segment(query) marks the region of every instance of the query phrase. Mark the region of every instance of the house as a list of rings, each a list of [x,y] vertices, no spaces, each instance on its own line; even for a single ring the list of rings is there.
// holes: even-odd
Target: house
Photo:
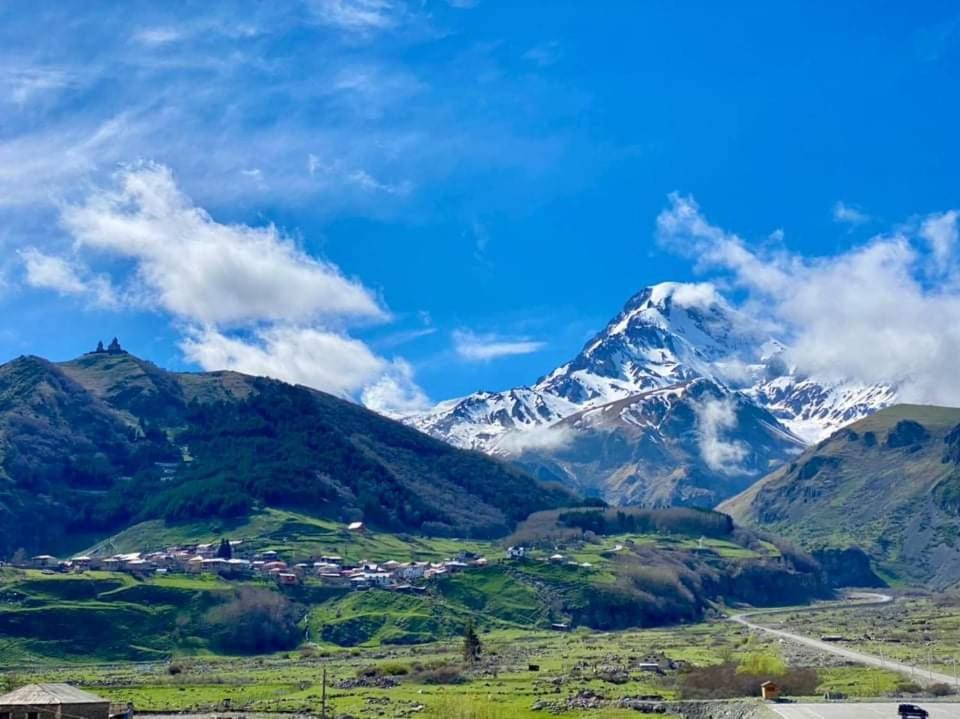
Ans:
[[[761,684],[761,696],[764,701],[776,701],[780,695],[780,689],[778,685],[771,681],[766,681]]]
[[[509,546],[506,551],[506,557],[509,559],[521,559],[525,558],[526,554],[526,548],[523,546]]]
[[[318,575],[319,579],[325,584],[336,586],[342,586],[350,583],[350,577],[343,575],[338,572],[325,572]]]
[[[563,555],[558,553],[553,555],[549,557],[549,561],[553,563],[563,563],[567,558]]]
[[[226,561],[226,566],[225,571],[232,575],[244,575],[249,574],[252,570],[252,565],[250,560],[236,558],[232,558]]]
[[[362,533],[366,531],[364,523],[359,521],[350,523],[347,527],[348,531]]]
[[[276,575],[276,580],[278,584],[286,586],[291,586],[299,584],[299,579],[296,574],[288,572],[278,572]]]
[[[423,578],[429,566],[429,564],[425,562],[416,562],[400,567],[397,571],[398,576],[407,581],[421,579]]]
[[[34,568],[55,568],[58,564],[58,560],[53,556],[44,554],[33,557],[32,561]]]
[[[111,713],[110,701],[67,684],[53,683],[51,684],[34,684],[21,687],[0,697],[0,719],[110,719]]]
[[[392,575],[386,572],[366,572],[363,576],[367,578],[371,586],[385,587],[392,582]]]

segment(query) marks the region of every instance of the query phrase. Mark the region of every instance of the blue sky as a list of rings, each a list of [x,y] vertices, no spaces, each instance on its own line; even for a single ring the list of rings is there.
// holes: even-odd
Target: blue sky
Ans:
[[[669,195],[695,199],[698,211],[767,258],[787,254],[808,269],[841,259],[903,231],[922,245],[927,220],[943,219],[941,245],[928,241],[912,268],[955,240],[960,152],[960,15],[954,3],[745,3],[444,0],[313,0],[281,3],[0,3],[0,360],[28,353],[64,360],[116,334],[135,352],[170,368],[228,367],[277,375],[402,411],[473,391],[528,383],[569,357],[642,286],[665,280],[725,281],[740,294],[758,291],[727,263],[703,263],[690,236],[665,242],[656,219],[676,206]],[[951,244],[948,272],[909,272],[923,295],[955,291]]]

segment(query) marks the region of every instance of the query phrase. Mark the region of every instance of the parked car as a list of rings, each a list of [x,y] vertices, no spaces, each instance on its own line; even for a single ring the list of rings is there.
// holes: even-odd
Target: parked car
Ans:
[[[898,713],[901,719],[928,719],[929,715],[928,711],[914,704],[900,704],[898,707]]]

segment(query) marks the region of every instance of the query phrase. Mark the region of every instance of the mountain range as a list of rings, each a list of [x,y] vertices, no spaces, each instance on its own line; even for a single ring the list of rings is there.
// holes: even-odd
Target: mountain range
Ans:
[[[849,380],[837,381],[802,374],[789,364],[789,346],[766,325],[735,307],[711,284],[664,283],[644,288],[572,359],[530,385],[503,391],[484,391],[440,404],[426,412],[404,419],[412,426],[457,446],[508,458],[544,478],[556,479],[612,502],[647,505],[690,504],[709,506],[734,494],[801,451],[806,444],[819,441],[841,427],[896,402],[896,387]]]
[[[97,351],[60,364],[28,355],[0,365],[0,520],[7,531],[0,534],[0,557],[22,548],[35,552],[80,547],[144,519],[219,520],[245,516],[264,507],[291,508],[345,522],[359,520],[390,530],[465,536],[499,536],[534,511],[575,503],[575,497],[559,487],[542,484],[515,467],[480,453],[460,450],[347,401],[308,388],[232,372],[174,373],[122,351],[116,343],[113,351]]]

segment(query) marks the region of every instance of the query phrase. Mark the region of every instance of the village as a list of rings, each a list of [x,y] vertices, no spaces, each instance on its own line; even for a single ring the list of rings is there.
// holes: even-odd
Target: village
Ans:
[[[307,583],[356,589],[379,588],[400,591],[419,591],[416,583],[489,565],[488,558],[469,551],[462,551],[453,557],[438,561],[401,561],[393,559],[381,562],[366,560],[350,561],[337,554],[325,554],[296,562],[284,560],[279,551],[246,549],[249,541],[223,538],[218,542],[187,544],[169,547],[162,550],[129,552],[107,556],[77,556],[64,560],[48,554],[13,559],[8,566],[54,573],[80,574],[92,571],[123,572],[139,578],[176,574],[193,575],[214,575],[229,581],[264,579],[281,586],[295,586]],[[504,560],[523,560],[531,557],[527,547],[511,546],[504,551]],[[555,554],[542,560],[553,563],[571,563],[565,555]],[[348,531],[357,533],[366,531],[361,523],[352,523]]]

